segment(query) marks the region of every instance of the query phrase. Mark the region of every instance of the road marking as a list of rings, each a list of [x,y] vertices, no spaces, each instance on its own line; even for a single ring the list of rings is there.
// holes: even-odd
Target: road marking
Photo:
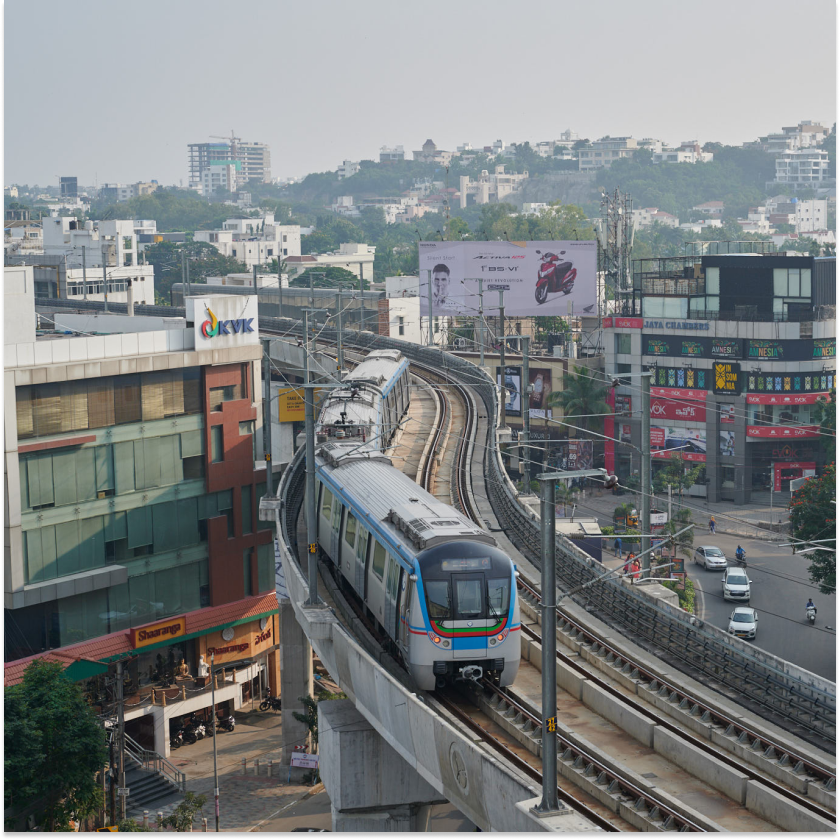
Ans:
[[[324,792],[324,788],[323,783],[320,783],[311,790],[306,792],[303,796],[288,803],[280,809],[251,827],[247,832],[254,832],[258,830],[260,826],[279,815],[285,811],[299,804],[312,797]]]

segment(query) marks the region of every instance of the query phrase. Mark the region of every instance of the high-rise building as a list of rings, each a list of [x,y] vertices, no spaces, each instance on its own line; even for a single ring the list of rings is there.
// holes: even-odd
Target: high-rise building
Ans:
[[[77,197],[78,193],[78,188],[77,177],[67,177],[61,176],[59,180],[60,182],[60,197]]]
[[[206,667],[214,653],[216,666],[226,666],[215,691],[217,708],[235,711],[267,682],[277,694],[277,633],[272,530],[258,519],[259,499],[265,492],[266,472],[262,463],[260,367],[261,361],[256,298],[213,294],[187,300],[187,318],[173,329],[171,319],[136,318],[99,313],[96,324],[74,336],[37,334],[32,266],[6,268],[4,349],[6,454],[5,465],[5,685],[19,683],[26,665],[37,656],[63,664],[97,706],[96,679],[118,660],[125,661],[126,732],[146,749],[169,754],[169,720],[186,712],[210,714],[211,699]],[[56,310],[52,319],[71,318]]]
[[[222,187],[230,191],[249,181],[267,182],[271,181],[270,149],[266,144],[260,143],[244,142],[232,136],[228,142],[188,144],[189,166],[189,185],[191,189],[204,190],[209,186]],[[208,177],[207,173],[220,173],[217,178]]]

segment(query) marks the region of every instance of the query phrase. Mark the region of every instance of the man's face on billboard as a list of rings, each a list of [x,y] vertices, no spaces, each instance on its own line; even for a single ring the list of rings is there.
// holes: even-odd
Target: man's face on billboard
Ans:
[[[449,278],[447,273],[441,271],[433,273],[433,292],[435,297],[439,299],[445,298],[448,292]]]

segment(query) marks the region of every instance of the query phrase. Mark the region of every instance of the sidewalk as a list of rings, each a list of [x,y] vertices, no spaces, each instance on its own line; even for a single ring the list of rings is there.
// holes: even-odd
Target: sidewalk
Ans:
[[[282,712],[247,712],[240,710],[235,715],[237,724],[234,733],[217,732],[217,759],[220,795],[220,830],[246,832],[258,824],[313,793],[316,789],[309,785],[288,784],[280,777],[268,778],[266,766],[271,759],[276,765],[281,759],[280,738]],[[208,796],[202,813],[208,819],[208,832],[215,829],[214,805],[213,738],[206,738],[193,745],[186,745],[173,752],[170,759],[177,768],[187,775],[187,791]],[[172,798],[148,805],[150,825],[155,826],[158,810],[166,817],[173,812],[183,798],[176,794]],[[254,763],[258,758],[261,764],[259,777],[253,773]],[[142,818],[142,811],[128,814],[139,822]],[[243,774],[242,758],[247,759],[247,772]],[[200,815],[193,831],[201,831]]]
[[[753,494],[751,502],[741,507],[730,502],[708,503],[704,498],[683,496],[683,506],[676,495],[672,499],[672,510],[676,512],[681,506],[688,507],[692,512],[695,525],[707,531],[710,516],[714,514],[718,532],[755,539],[778,540],[778,535],[770,532],[770,523],[787,523],[789,516],[788,506],[790,499],[790,493],[774,493],[771,519],[770,494],[766,491]],[[587,490],[585,498],[578,498],[577,513],[582,516],[597,516],[600,526],[612,525],[614,508],[622,504],[628,503],[639,508],[639,496],[628,492],[621,496],[605,491]],[[667,512],[667,497],[658,496],[651,506]]]

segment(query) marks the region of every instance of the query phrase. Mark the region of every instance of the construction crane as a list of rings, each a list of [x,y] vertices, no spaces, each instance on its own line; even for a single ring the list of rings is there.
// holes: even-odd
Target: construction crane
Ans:
[[[230,137],[215,135],[210,135],[211,138],[216,139],[223,139],[229,141],[231,155],[231,159],[237,159],[237,148],[236,146],[237,142],[241,142],[241,138],[237,138],[233,130],[231,130],[231,135]]]

